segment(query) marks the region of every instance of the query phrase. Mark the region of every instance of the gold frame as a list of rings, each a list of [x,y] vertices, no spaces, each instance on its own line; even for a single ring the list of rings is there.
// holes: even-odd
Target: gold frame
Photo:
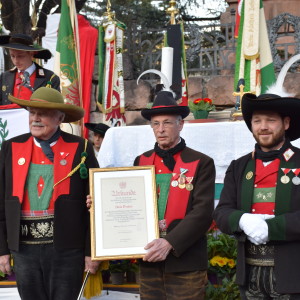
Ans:
[[[159,238],[158,219],[156,192],[155,174],[155,170],[154,166],[135,166],[133,167],[101,168],[93,168],[89,169],[90,194],[92,198],[92,203],[90,211],[91,237],[91,256],[93,260],[135,259],[141,258],[147,253],[143,248],[154,239]],[[121,201],[131,201],[131,207],[138,207],[139,210],[135,209],[133,212],[142,211],[136,224],[129,224],[132,219],[126,217],[130,216],[130,211],[126,214],[126,206],[123,213],[126,220],[130,220],[127,225],[130,227],[131,234],[121,233],[125,226],[118,224],[119,221],[112,217],[113,220],[107,220],[112,215],[121,211],[116,205],[116,200]],[[137,230],[141,228],[148,234],[139,236],[141,240],[147,240],[145,244],[137,246],[127,247],[111,247],[104,247],[103,244],[110,244],[115,243],[114,239],[107,238],[108,243],[103,236],[108,234],[103,229],[111,226],[123,228],[114,236],[120,237],[122,241],[132,239],[133,244],[140,243],[132,236],[137,233],[131,229],[133,228]],[[116,187],[115,183],[122,178],[122,181],[132,187],[134,181],[137,177],[137,182],[143,181],[144,186],[139,185],[135,185],[136,191],[136,200],[134,196],[127,198],[122,196],[118,198],[111,194],[110,201],[103,202],[103,193],[106,192],[105,196],[108,196],[107,189],[108,186]],[[95,180],[100,180],[99,188],[96,187]],[[103,206],[112,210],[103,212]],[[140,192],[144,192],[144,197],[141,197]],[[139,208],[143,206],[144,210]],[[139,225],[142,221],[143,225]],[[111,254],[108,254],[109,250]],[[110,233],[108,236],[111,237]]]

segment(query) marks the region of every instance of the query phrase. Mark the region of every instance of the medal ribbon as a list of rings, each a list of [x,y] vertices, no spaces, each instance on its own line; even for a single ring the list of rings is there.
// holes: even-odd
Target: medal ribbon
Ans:
[[[292,169],[292,171],[295,175],[297,177],[300,172],[300,168],[296,168],[298,169]]]
[[[281,168],[282,172],[283,170],[284,175],[287,175],[291,169],[287,168]]]

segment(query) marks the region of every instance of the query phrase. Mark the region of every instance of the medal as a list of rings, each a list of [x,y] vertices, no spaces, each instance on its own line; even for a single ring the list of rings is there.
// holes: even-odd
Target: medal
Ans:
[[[299,185],[300,183],[300,178],[298,176],[300,172],[300,168],[295,168],[297,169],[292,169],[293,174],[294,172],[295,177],[292,178],[292,183],[295,185]]]
[[[171,183],[172,188],[173,187],[177,187],[178,185],[178,181],[177,180],[173,180]]]
[[[178,183],[182,185],[183,184],[185,184],[186,180],[186,179],[185,175],[180,175],[179,180],[178,178]]]
[[[63,166],[64,166],[68,163],[67,162],[65,159],[61,159],[63,160],[60,160],[60,164]]]
[[[193,177],[186,177],[186,179],[188,183],[186,184],[186,188],[188,191],[192,191],[193,189],[193,184],[191,183],[193,179]]]
[[[281,168],[281,170],[282,170],[284,174],[281,178],[281,182],[284,184],[285,184],[289,183],[290,179],[287,175],[291,169],[285,168]]]
[[[290,179],[287,175],[283,175],[281,178],[281,182],[284,184],[285,184],[289,183]]]
[[[187,183],[185,186],[188,191],[192,191],[193,189],[193,184],[191,183]]]
[[[296,177],[293,177],[292,180],[293,184],[298,185],[300,184],[300,179],[297,175]]]
[[[178,185],[180,189],[184,189],[186,185],[185,186],[185,182],[184,184],[180,184]]]

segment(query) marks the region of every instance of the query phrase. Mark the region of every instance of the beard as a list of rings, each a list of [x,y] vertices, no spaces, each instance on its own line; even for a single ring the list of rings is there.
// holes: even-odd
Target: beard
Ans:
[[[266,149],[271,150],[276,150],[280,148],[285,139],[285,131],[283,127],[279,132],[275,133],[274,132],[262,131],[252,135],[254,136],[254,137],[259,146]],[[260,134],[265,134],[263,133],[267,133],[272,134],[267,138],[262,138],[264,137]]]

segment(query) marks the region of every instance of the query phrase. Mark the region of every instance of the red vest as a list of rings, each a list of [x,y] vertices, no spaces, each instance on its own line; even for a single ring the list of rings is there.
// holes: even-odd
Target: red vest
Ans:
[[[168,227],[171,222],[177,219],[183,219],[186,214],[187,207],[190,195],[190,191],[186,189],[180,189],[178,186],[174,187],[170,185],[166,211],[165,214],[166,226]],[[198,164],[199,160],[194,161],[189,163],[184,163],[182,160],[179,154],[173,171],[173,176],[171,180],[177,180],[180,173],[180,167],[189,170],[184,174],[186,177],[190,177],[194,178]],[[143,155],[140,156],[139,164],[140,166],[147,165],[154,165],[156,155],[154,151],[150,158]],[[155,169],[156,173],[157,173],[157,168]],[[194,179],[190,182],[193,183]]]

